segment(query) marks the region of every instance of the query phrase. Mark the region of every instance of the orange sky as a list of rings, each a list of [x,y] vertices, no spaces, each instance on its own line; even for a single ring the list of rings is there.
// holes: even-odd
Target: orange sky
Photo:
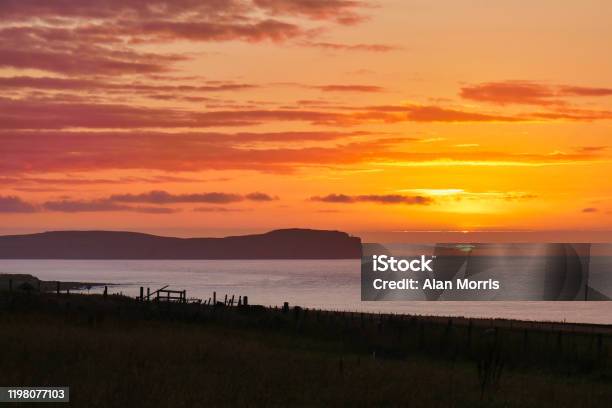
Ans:
[[[600,232],[612,230],[612,145],[612,54],[610,50],[612,3],[594,0],[521,2],[511,1],[399,1],[302,0],[152,1],[132,0],[53,2],[22,0],[0,2],[0,234],[57,229],[117,229],[181,235],[222,235],[291,227],[338,229],[384,240],[400,231],[527,231],[580,230],[582,239],[611,237]]]

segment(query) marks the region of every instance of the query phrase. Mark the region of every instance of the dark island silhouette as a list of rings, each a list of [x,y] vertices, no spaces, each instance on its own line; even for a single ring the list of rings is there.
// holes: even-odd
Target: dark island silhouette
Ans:
[[[165,237],[133,232],[99,231],[57,231],[23,235],[14,235],[0,236],[0,259],[348,259],[361,257],[361,239],[343,232],[305,229],[281,229],[261,234],[215,238],[187,238]]]

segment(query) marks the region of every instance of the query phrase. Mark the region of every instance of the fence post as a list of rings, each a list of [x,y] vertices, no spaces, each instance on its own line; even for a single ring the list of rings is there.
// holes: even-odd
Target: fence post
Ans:
[[[471,352],[472,341],[472,337],[473,323],[471,317],[468,322],[467,337],[467,351],[469,355]]]
[[[104,287],[103,298],[106,299],[108,294],[108,290],[107,286]]]
[[[284,312],[282,313],[287,313],[289,310],[289,302],[284,302],[282,311]]]
[[[229,295],[225,294],[224,303],[224,305],[227,305],[228,296]]]
[[[150,301],[150,289],[151,288],[147,287],[147,301]]]
[[[248,296],[243,296],[243,304],[244,306],[248,306]]]
[[[214,291],[213,294],[213,299],[212,297],[213,303],[213,305],[216,305],[217,302],[216,297],[216,291]]]
[[[140,289],[140,293],[139,300],[142,302],[144,299],[144,289],[141,285]]]
[[[597,356],[598,360],[601,360],[603,352],[603,338],[602,333],[598,333],[597,336]]]
[[[230,306],[233,306],[234,302],[234,295],[232,295],[230,303]]]

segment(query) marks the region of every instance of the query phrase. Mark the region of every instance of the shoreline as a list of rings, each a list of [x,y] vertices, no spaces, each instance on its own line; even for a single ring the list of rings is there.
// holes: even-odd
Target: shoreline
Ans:
[[[565,327],[564,331],[570,331],[574,330],[583,331],[593,328],[600,328],[605,332],[612,332],[612,323],[582,322],[562,320],[513,318],[515,317],[466,315],[459,311],[455,313],[434,313],[407,311],[407,312],[386,310],[382,307],[378,310],[362,310],[340,309],[331,307],[297,304],[301,309],[314,310],[333,313],[416,317],[423,318],[433,321],[447,321],[451,319],[457,322],[478,322],[482,326],[495,322],[510,327],[517,325],[521,327],[552,326],[561,326]],[[31,285],[31,291],[36,292],[51,293],[71,291],[84,295],[101,295],[105,287],[118,291],[117,294],[132,299],[137,296],[133,294],[134,290],[129,290],[124,293],[122,289],[129,288],[133,289],[146,285],[140,282],[130,283],[117,283],[74,281],[43,280],[31,274],[10,274],[0,273],[0,291],[8,290],[9,280],[13,280],[13,287],[16,291],[22,283],[26,282]],[[443,301],[414,301],[409,303],[414,306],[417,302],[424,303],[422,306],[435,307]],[[484,307],[490,302],[498,303],[502,301],[469,301],[471,307],[475,302]],[[444,301],[445,304],[452,303],[460,310],[465,301]],[[382,303],[386,305],[390,302],[363,302],[367,304]],[[274,305],[264,304],[261,306],[273,309]],[[206,298],[201,298],[202,303],[206,303]],[[282,303],[278,303],[275,307],[281,307]],[[513,303],[521,304],[526,303],[517,301]],[[569,302],[583,304],[586,302],[574,302]],[[290,302],[292,307],[297,305]],[[554,301],[544,303],[555,303]],[[223,294],[218,290],[219,295]],[[93,290],[91,294],[88,290]],[[592,302],[596,304],[601,302]]]
[[[292,305],[286,304],[293,309],[343,316],[361,316],[394,319],[417,319],[433,323],[445,324],[450,321],[456,325],[463,326],[474,325],[480,327],[495,327],[513,329],[548,330],[567,333],[597,333],[612,334],[612,324],[542,320],[519,319],[499,317],[471,317],[463,315],[441,315],[422,313],[413,313],[339,310],[307,307],[300,305]],[[8,281],[12,280],[15,293],[33,292],[39,295],[48,295],[63,298],[67,293],[72,296],[101,297],[101,293],[95,293],[82,292],[86,290],[93,289],[99,290],[104,287],[120,289],[123,284],[82,282],[43,281],[32,275],[26,274],[0,274],[0,292],[8,293]],[[199,306],[214,307],[206,304],[206,299],[191,299],[183,305],[187,307],[195,307]],[[114,297],[118,297],[138,303],[138,296],[127,295],[122,292],[112,293],[109,290],[108,295]],[[254,307],[270,310],[280,310],[282,306],[250,305]],[[19,289],[20,284],[28,282],[32,289],[25,291]],[[459,306],[462,302],[455,302]]]
[[[90,282],[64,281],[49,280],[49,281],[42,280],[37,277],[30,274],[0,274],[0,290],[9,290],[9,286],[12,286],[16,290],[24,290],[19,288],[26,283],[25,291],[49,292],[73,290],[85,290],[107,286],[117,286],[111,283]]]

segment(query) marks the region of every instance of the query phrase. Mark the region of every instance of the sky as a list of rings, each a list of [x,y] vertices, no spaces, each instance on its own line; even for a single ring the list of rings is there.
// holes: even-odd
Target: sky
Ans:
[[[549,240],[572,238],[554,231],[579,231],[580,240],[610,240],[612,228],[612,54],[610,50],[612,2],[600,0],[518,2],[514,1],[442,0],[188,0],[156,1],[134,0],[85,1],[3,0],[0,6],[0,234],[72,229],[128,230],[180,236],[219,236],[293,227],[336,229],[375,239],[403,239],[426,232],[433,241],[446,232],[514,234],[546,234]]]

